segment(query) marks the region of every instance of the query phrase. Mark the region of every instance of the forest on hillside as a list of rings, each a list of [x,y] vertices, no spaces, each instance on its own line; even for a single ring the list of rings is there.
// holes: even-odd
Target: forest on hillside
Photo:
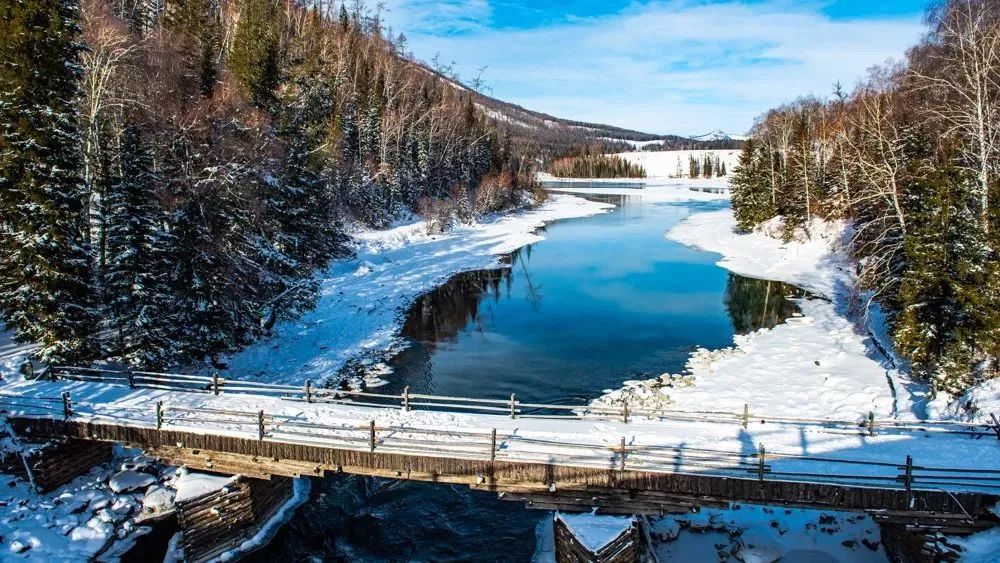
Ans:
[[[779,215],[787,237],[817,218],[849,220],[853,226],[849,245],[857,260],[861,289],[886,309],[897,351],[939,391],[957,394],[985,379],[1000,377],[1000,217],[998,167],[1000,163],[1000,4],[991,0],[946,0],[933,5],[927,13],[928,33],[908,51],[905,60],[873,68],[851,93],[837,85],[832,99],[803,98],[767,112],[756,122],[733,179],[733,208],[739,227],[747,231]]]
[[[0,204],[0,314],[20,340],[42,343],[38,357],[45,362],[77,362],[99,357],[115,357],[134,367],[158,368],[221,356],[266,333],[278,319],[294,316],[313,305],[317,293],[313,271],[345,253],[346,226],[384,227],[398,215],[421,208],[464,219],[521,204],[534,186],[530,158],[474,104],[471,92],[439,77],[406,53],[405,37],[388,38],[377,9],[301,0],[82,0],[4,0],[0,10]]]

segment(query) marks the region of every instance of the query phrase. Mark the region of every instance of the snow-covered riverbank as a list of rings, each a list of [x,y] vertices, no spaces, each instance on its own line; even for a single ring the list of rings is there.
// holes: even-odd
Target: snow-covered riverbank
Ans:
[[[627,383],[625,388],[606,395],[601,402],[616,403],[626,398],[633,404],[651,406],[670,404],[673,409],[739,411],[748,403],[750,410],[777,416],[809,418],[842,418],[872,411],[876,417],[915,418],[925,390],[897,371],[876,346],[867,327],[871,321],[850,315],[854,282],[852,268],[842,257],[839,247],[844,225],[815,221],[799,240],[786,243],[770,234],[767,224],[761,232],[737,235],[731,211],[727,210],[695,214],[667,233],[668,237],[703,250],[722,254],[718,265],[745,276],[797,285],[818,296],[799,300],[802,315],[772,329],[765,329],[735,338],[734,347],[717,350],[698,349],[689,360],[685,374],[667,374],[649,381]]]
[[[271,338],[264,340],[229,358],[227,376],[271,382],[301,383],[305,380],[322,381],[337,377],[349,362],[356,363],[371,385],[377,385],[380,363],[403,344],[398,335],[406,310],[416,298],[440,285],[459,272],[500,266],[499,256],[544,239],[537,231],[549,222],[598,214],[610,210],[613,206],[567,195],[553,195],[542,206],[457,227],[443,234],[429,235],[424,221],[416,221],[387,230],[360,232],[354,238],[355,258],[336,262],[320,277],[321,293],[316,308],[296,320],[278,324]]]

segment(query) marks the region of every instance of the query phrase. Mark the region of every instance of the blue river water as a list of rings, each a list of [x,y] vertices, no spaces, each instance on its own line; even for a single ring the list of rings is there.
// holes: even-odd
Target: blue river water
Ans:
[[[797,311],[793,303],[779,297],[802,294],[787,285],[735,276],[715,265],[718,256],[686,247],[664,237],[665,231],[693,212],[723,208],[726,203],[647,201],[638,190],[635,196],[604,197],[618,206],[611,213],[550,224],[544,231],[545,240],[506,257],[508,268],[464,273],[419,300],[408,314],[403,333],[412,344],[391,362],[395,372],[381,392],[398,393],[407,385],[414,392],[473,397],[504,398],[515,392],[522,401],[581,404],[628,380],[681,371],[691,351],[698,346],[716,348],[731,345],[734,334],[776,325]],[[548,514],[459,486],[400,482],[334,475],[314,482],[313,495],[267,548],[252,556],[257,561],[529,561],[535,549],[535,528]]]

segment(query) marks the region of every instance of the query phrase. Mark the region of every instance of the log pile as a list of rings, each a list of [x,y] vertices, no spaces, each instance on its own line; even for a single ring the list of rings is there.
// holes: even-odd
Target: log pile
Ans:
[[[639,563],[641,553],[641,537],[638,519],[632,519],[630,526],[623,528],[620,534],[595,550],[590,549],[580,540],[558,514],[553,519],[553,525],[556,559],[557,563]]]
[[[239,477],[221,489],[195,498],[177,502],[177,515],[182,534],[181,546],[187,563],[199,563],[211,560],[237,547],[255,535],[280,506],[292,496],[292,481],[288,478],[277,477],[270,481]]]
[[[24,455],[8,455],[3,460],[0,471],[15,475],[33,483],[39,492],[51,491],[71,481],[76,477],[89,471],[93,466],[111,461],[113,444],[86,440],[66,439],[52,441],[28,449]]]

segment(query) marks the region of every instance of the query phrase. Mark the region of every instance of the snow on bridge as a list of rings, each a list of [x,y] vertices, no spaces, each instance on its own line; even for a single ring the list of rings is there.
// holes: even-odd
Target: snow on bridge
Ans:
[[[70,437],[123,441],[159,452],[168,461],[190,463],[204,450],[218,450],[201,461],[224,471],[225,453],[250,455],[232,469],[249,468],[264,474],[320,474],[327,470],[416,478],[395,461],[372,461],[376,455],[419,460],[426,480],[449,481],[446,470],[435,469],[434,461],[469,462],[450,476],[451,481],[516,492],[593,487],[595,475],[616,475],[632,489],[669,492],[658,483],[673,479],[670,490],[677,494],[676,480],[688,476],[686,495],[709,493],[711,497],[746,496],[747,492],[718,493],[704,490],[706,482],[725,482],[727,489],[766,485],[786,487],[760,497],[729,499],[828,504],[849,508],[920,508],[921,491],[938,499],[924,509],[942,511],[960,495],[951,512],[968,511],[971,497],[994,503],[1000,490],[1000,429],[988,425],[875,419],[863,413],[846,413],[843,420],[774,419],[749,410],[735,413],[631,410],[626,406],[546,405],[523,403],[514,398],[490,400],[412,394],[394,395],[275,385],[188,375],[55,368],[55,380],[24,381],[6,386],[0,404],[16,428],[58,434],[65,418]],[[514,468],[502,477],[491,474],[500,465],[515,466],[542,468],[531,484],[516,480]],[[842,505],[843,488],[895,493],[895,502],[882,495]],[[781,498],[797,483],[795,498]]]

